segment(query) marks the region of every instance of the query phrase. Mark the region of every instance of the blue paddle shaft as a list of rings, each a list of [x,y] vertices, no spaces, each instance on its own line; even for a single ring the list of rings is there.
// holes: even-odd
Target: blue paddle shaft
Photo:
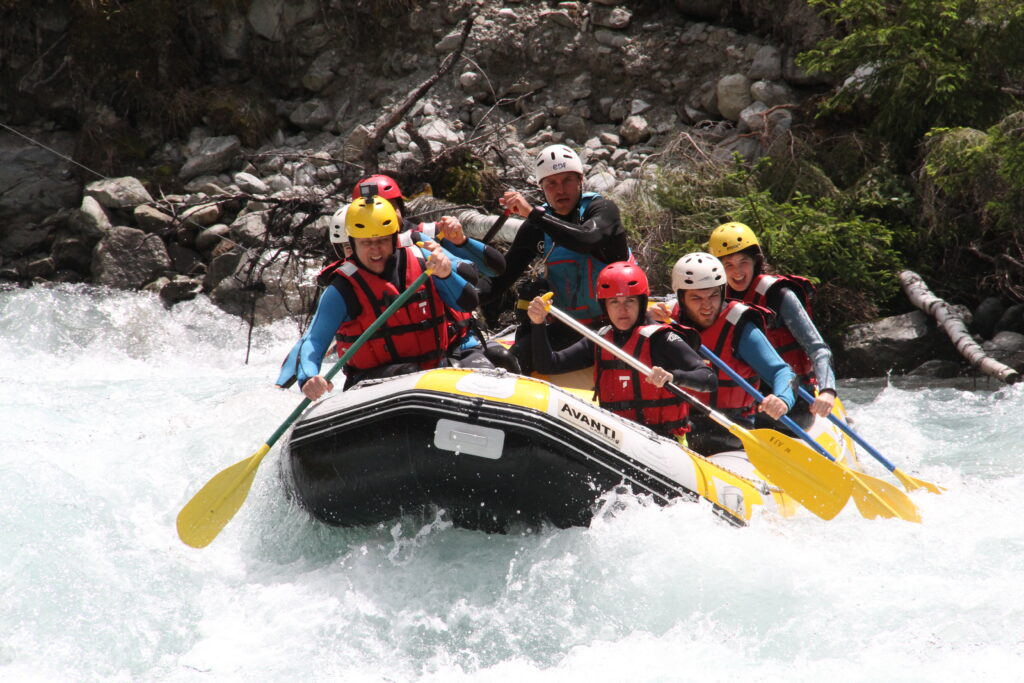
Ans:
[[[850,427],[847,423],[830,413],[828,419],[861,446],[865,449],[890,471],[895,471],[895,465],[890,462],[880,453]],[[797,386],[797,390],[798,394],[801,398],[809,403],[813,403],[815,399],[805,388]]]
[[[766,397],[760,392],[704,345],[700,349],[701,353],[727,374],[734,381],[759,402],[763,402]],[[778,420],[796,434],[817,452],[830,460],[835,461],[834,457],[830,454],[804,430],[786,415],[784,415]]]

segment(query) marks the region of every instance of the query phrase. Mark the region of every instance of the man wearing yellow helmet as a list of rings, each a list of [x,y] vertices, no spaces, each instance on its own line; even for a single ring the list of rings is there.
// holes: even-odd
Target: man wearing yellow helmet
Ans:
[[[426,269],[432,269],[433,275],[407,303],[390,317],[377,335],[360,347],[345,367],[346,388],[361,380],[432,368],[444,364],[449,339],[444,305],[460,310],[474,310],[478,303],[477,290],[453,268],[448,253],[433,241],[422,247],[401,245],[398,241],[400,221],[392,205],[380,196],[355,200],[345,213],[346,231],[353,250],[352,258],[339,267],[319,300],[316,313],[294,356],[289,357],[277,383],[285,387],[297,380],[308,399],[316,400],[334,386],[319,373],[323,358],[332,340],[336,338],[338,355],[342,355],[402,291]]]
[[[726,297],[769,308],[774,314],[774,321],[767,331],[769,339],[782,357],[788,362],[802,383],[812,389],[815,384],[818,390],[817,398],[809,408],[811,414],[825,417],[830,413],[836,396],[836,382],[832,364],[832,353],[811,319],[811,300],[814,288],[806,278],[771,274],[759,241],[751,229],[743,223],[729,222],[718,226],[711,234],[708,245],[710,252],[722,261],[728,283]],[[792,417],[799,418],[801,412],[798,408]]]

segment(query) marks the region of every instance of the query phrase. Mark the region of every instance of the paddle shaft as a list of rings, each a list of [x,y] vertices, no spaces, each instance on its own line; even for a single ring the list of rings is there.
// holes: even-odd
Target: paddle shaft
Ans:
[[[829,420],[863,447],[874,457],[890,471],[894,471],[897,468],[852,429],[847,423],[834,415],[830,412],[828,416]],[[797,386],[796,389],[799,396],[809,404],[813,403],[815,399],[806,389],[801,386]]]
[[[548,311],[553,317],[615,356],[645,376],[649,376],[652,370],[636,358],[554,306],[549,306]],[[664,387],[674,395],[684,400],[722,426],[728,429],[734,424],[725,415],[716,411],[671,382],[667,382]]]
[[[850,496],[852,481],[835,463],[818,459],[801,443],[771,430],[760,430],[768,434],[757,434],[737,424],[670,382],[664,385],[670,392],[705,414],[740,440],[748,457],[761,474],[772,481],[815,514],[824,519],[831,519],[841,510]],[[612,354],[637,371],[649,376],[652,370],[637,359],[558,309],[549,305],[548,312],[558,320]],[[800,455],[801,450],[807,451],[805,456]]]
[[[430,276],[431,272],[427,270],[419,275],[381,314],[355,341],[352,345],[330,369],[323,377],[329,382],[344,366],[366,341],[376,333],[398,309],[402,307],[406,302]],[[267,447],[272,447],[309,405],[312,401],[305,397],[265,443]]]
[[[912,501],[899,491],[882,481],[851,469],[848,465],[839,462],[790,418],[785,415],[779,420],[801,438],[817,452],[849,473],[855,481],[858,495],[853,496],[858,507],[864,517],[873,518],[877,516],[896,517],[909,521],[920,522],[920,516]],[[701,352],[727,374],[740,386],[758,401],[764,401],[764,396],[709,349],[702,344]]]
[[[486,245],[494,238],[507,221],[511,213],[511,209],[506,209],[502,215],[497,219],[488,231],[483,238],[482,242]]]

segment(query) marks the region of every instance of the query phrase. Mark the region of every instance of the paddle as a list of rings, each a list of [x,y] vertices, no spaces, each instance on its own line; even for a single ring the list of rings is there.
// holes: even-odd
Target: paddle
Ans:
[[[827,418],[859,444],[884,466],[910,491],[922,488],[939,495],[944,489],[936,484],[912,477],[900,470],[873,447],[848,424],[834,415],[830,413]],[[809,404],[814,402],[814,397],[804,388],[798,385],[797,390],[799,396]]]
[[[897,517],[908,521],[921,522],[920,514],[911,500],[899,490],[883,481],[852,469],[844,463],[839,462],[788,416],[784,415],[778,420],[796,434],[821,455],[836,464],[853,478],[853,498],[859,510],[864,517],[871,519],[878,517]],[[718,367],[725,372],[740,386],[759,402],[764,401],[764,396],[709,349],[702,344],[700,351]]]
[[[487,246],[490,242],[498,233],[508,219],[511,213],[511,209],[505,209],[504,213],[498,218],[484,236],[482,242]]]
[[[818,457],[803,444],[774,430],[748,430],[738,425],[673,384],[667,382],[664,388],[696,408],[736,436],[743,444],[749,459],[766,478],[822,519],[831,519],[841,511],[852,493],[853,480],[833,463]],[[548,312],[558,320],[643,374],[650,375],[652,370],[639,361],[548,302]]]
[[[198,491],[177,515],[177,530],[182,541],[191,547],[200,548],[207,546],[233,517],[246,499],[258,468],[264,457],[275,443],[310,404],[311,400],[305,397],[272,435],[253,455],[220,472]],[[324,376],[329,382],[358,350],[419,288],[432,273],[427,270],[414,280],[360,336]]]

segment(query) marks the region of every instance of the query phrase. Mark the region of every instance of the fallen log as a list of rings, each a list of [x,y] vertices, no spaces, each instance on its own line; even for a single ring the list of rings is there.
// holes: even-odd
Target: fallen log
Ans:
[[[971,336],[959,312],[945,301],[932,293],[919,274],[911,271],[903,271],[898,275],[903,290],[911,302],[922,311],[932,316],[954,344],[959,353],[979,372],[996,378],[1008,384],[1013,384],[1021,380],[1019,372],[989,356]]]
[[[473,208],[458,205],[430,196],[423,196],[411,200],[407,205],[407,210],[411,218],[418,221],[429,221],[436,220],[443,215],[451,215],[459,220],[467,236],[477,239],[482,239],[500,216],[491,215],[482,213]],[[510,243],[524,220],[518,217],[510,217],[492,239],[492,243]]]

